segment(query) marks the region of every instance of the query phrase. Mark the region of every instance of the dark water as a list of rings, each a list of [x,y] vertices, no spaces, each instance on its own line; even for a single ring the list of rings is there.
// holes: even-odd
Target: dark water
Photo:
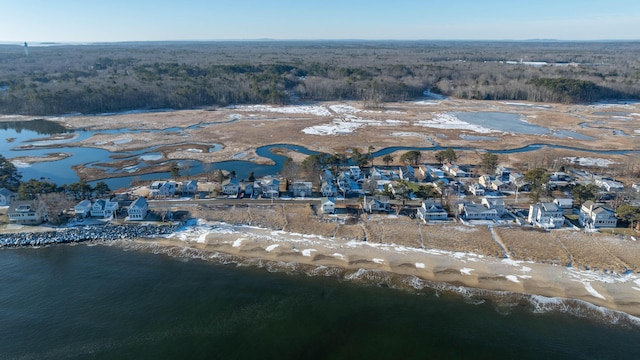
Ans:
[[[0,358],[5,359],[176,359],[195,358],[361,359],[491,358],[498,359],[547,358],[574,359],[637,358],[640,350],[640,334],[637,329],[579,318],[563,313],[534,314],[530,309],[497,305],[493,300],[473,305],[457,295],[429,291],[418,293],[337,280],[333,278],[273,273],[260,269],[216,264],[195,259],[179,258],[113,247],[80,245],[30,249],[0,249]]]

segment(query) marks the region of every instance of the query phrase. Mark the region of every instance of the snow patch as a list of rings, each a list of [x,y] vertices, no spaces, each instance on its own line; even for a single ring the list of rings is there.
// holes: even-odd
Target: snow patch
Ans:
[[[609,159],[596,158],[590,157],[565,157],[564,159],[572,163],[577,164],[581,166],[591,166],[606,167],[617,163]]]
[[[425,268],[425,264],[423,263],[415,263],[415,267],[420,269],[424,269]]]
[[[332,253],[333,257],[343,260],[345,259],[345,256],[342,254],[338,253],[334,253],[333,255]]]
[[[306,257],[310,257],[312,252],[317,251],[316,249],[305,249],[302,251],[302,255]]]
[[[264,249],[268,252],[270,252],[276,249],[279,245],[280,244],[273,244],[268,246]]]
[[[471,275],[471,272],[475,270],[471,268],[465,268],[467,267],[460,269],[461,274],[466,275]]]
[[[237,248],[241,246],[243,241],[245,240],[244,238],[240,238],[240,239],[235,240],[232,245],[232,247],[233,247]]]
[[[491,129],[476,125],[471,124],[467,122],[463,121],[453,114],[449,113],[445,113],[443,114],[435,114],[435,117],[429,120],[420,120],[415,123],[415,125],[426,127],[442,129],[452,129],[467,130],[480,133],[495,133],[500,131]]]
[[[333,111],[338,114],[354,114],[361,111],[361,110],[352,106],[344,104],[340,104],[336,105],[332,105],[328,107]]]
[[[384,263],[384,259],[377,258],[373,258],[372,260],[373,262],[378,264],[382,264]]]
[[[302,105],[296,106],[292,106],[276,107],[265,105],[245,105],[241,106],[233,106],[232,108],[242,111],[267,112],[279,113],[286,114],[306,114],[320,116],[331,116],[331,112],[323,106],[306,106]]]
[[[520,281],[519,281],[517,276],[515,275],[505,275],[506,279],[512,282],[516,283],[520,283]]]
[[[583,284],[586,290],[593,296],[601,299],[606,300],[606,298],[595,290],[592,286],[590,282],[583,282]]]

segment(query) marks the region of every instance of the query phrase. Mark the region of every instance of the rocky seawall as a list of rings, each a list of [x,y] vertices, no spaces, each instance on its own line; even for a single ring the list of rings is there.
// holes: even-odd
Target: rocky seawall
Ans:
[[[182,224],[162,225],[136,225],[129,224],[125,225],[115,225],[89,226],[59,229],[54,231],[40,232],[32,232],[6,233],[0,234],[0,247],[14,247],[37,246],[56,244],[91,241],[104,241],[124,239],[131,239],[151,237],[170,234],[174,232],[182,226]]]

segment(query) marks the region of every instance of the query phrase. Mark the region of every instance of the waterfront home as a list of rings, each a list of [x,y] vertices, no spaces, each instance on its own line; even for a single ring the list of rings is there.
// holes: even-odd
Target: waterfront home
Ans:
[[[232,196],[236,196],[239,193],[240,189],[240,184],[238,179],[234,178],[232,178],[224,180],[221,186],[221,192],[226,195]]]
[[[176,192],[179,186],[178,182],[172,181],[154,181],[151,185],[149,195],[155,197],[167,197],[175,195]]]
[[[322,171],[320,175],[320,182],[322,183],[326,182],[328,183],[332,183],[335,181],[335,177],[333,175],[330,170],[326,169]]]
[[[570,214],[572,213],[573,203],[573,199],[571,198],[555,198],[553,202],[555,204],[562,209],[564,214]]]
[[[497,179],[495,179],[491,181],[490,187],[492,190],[500,192],[507,191],[510,189],[510,185],[508,183],[502,182],[504,181]]]
[[[459,211],[463,219],[470,220],[493,220],[499,217],[496,209],[490,209],[485,206],[481,204],[471,203],[463,203],[459,205]]]
[[[511,175],[511,171],[509,168],[502,166],[498,166],[495,171],[496,179],[498,179],[506,183],[511,181],[510,179]]]
[[[437,220],[438,221],[447,220],[448,216],[447,211],[443,207],[441,203],[433,200],[424,200],[421,205],[417,210],[417,217],[425,222]]]
[[[410,182],[414,182],[416,181],[415,172],[414,168],[412,166],[408,165],[406,166],[400,167],[399,171],[400,179]]]
[[[390,204],[390,199],[388,196],[380,195],[369,196],[365,195],[363,201],[363,206],[364,210],[370,213],[377,211],[388,211],[391,209]]]
[[[548,202],[540,202],[535,204],[531,204],[529,209],[528,222],[535,226],[547,229],[560,228],[564,223],[564,218],[562,209],[554,203]]]
[[[334,198],[330,197],[322,197],[320,201],[320,209],[322,213],[327,214],[331,214],[335,213],[335,202]]]
[[[9,221],[13,224],[32,225],[37,225],[47,221],[47,214],[43,203],[39,201],[13,201],[10,205],[8,212]]]
[[[349,168],[349,172],[352,178],[355,179],[360,179],[362,174],[360,167],[356,166],[350,166]]]
[[[81,202],[74,206],[74,213],[76,218],[80,219],[89,217],[91,214],[92,205],[90,200],[82,200]]]
[[[324,197],[331,197],[337,195],[337,187],[330,182],[323,182],[321,186],[321,192]]]
[[[614,211],[606,207],[595,204],[593,201],[589,200],[582,204],[579,215],[579,222],[581,226],[592,228],[614,228],[617,224],[617,219]]]
[[[370,174],[369,179],[377,181],[377,180],[381,180],[383,179],[383,175],[381,171],[378,168],[374,167],[373,167],[370,172]]]
[[[488,175],[483,175],[479,177],[478,182],[481,185],[486,189],[491,188],[491,182],[495,180],[492,176]]]
[[[506,209],[504,199],[500,197],[483,197],[481,201],[482,205],[489,209],[495,209],[498,216],[502,216],[503,215],[507,212]]]
[[[461,178],[471,177],[472,174],[461,167],[457,165],[450,163],[447,163],[443,164],[442,169],[454,177],[463,177]]]
[[[113,216],[117,211],[119,206],[117,201],[112,201],[108,199],[105,200],[101,199],[97,199],[91,207],[91,217],[98,217],[109,218]]]
[[[280,180],[271,178],[269,179],[264,179],[260,181],[260,190],[263,197],[270,198],[278,198],[280,191]],[[254,186],[254,192],[255,190],[255,184]]]
[[[181,189],[182,194],[195,194],[197,191],[197,181],[195,180],[187,180],[182,182]]]
[[[426,172],[431,178],[432,179],[436,180],[437,179],[442,179],[446,176],[445,172],[441,169],[431,166],[426,166]]]
[[[5,188],[0,188],[0,206],[6,206],[10,205],[13,200],[17,197],[16,194]]]
[[[137,221],[146,219],[147,214],[149,209],[147,200],[143,197],[139,197],[133,202],[131,204],[128,209],[128,215],[127,220]]]
[[[469,192],[474,195],[477,196],[484,196],[485,193],[484,188],[483,186],[478,183],[473,183],[468,186],[468,188]]]
[[[304,181],[293,181],[290,186],[290,190],[292,193],[293,197],[308,197],[312,196],[312,182]]]

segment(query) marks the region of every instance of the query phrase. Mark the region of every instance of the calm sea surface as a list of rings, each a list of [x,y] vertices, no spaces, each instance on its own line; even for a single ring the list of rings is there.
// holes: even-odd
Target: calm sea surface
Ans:
[[[344,359],[424,359],[431,358],[580,359],[637,359],[640,353],[640,330],[627,326],[615,325],[602,320],[585,319],[560,312],[534,313],[529,307],[500,305],[494,300],[471,302],[461,296],[428,290],[419,293],[299,274],[272,273],[262,269],[218,264],[201,260],[174,257],[114,247],[78,245],[30,249],[0,249],[0,359],[164,359],[213,358]]]

